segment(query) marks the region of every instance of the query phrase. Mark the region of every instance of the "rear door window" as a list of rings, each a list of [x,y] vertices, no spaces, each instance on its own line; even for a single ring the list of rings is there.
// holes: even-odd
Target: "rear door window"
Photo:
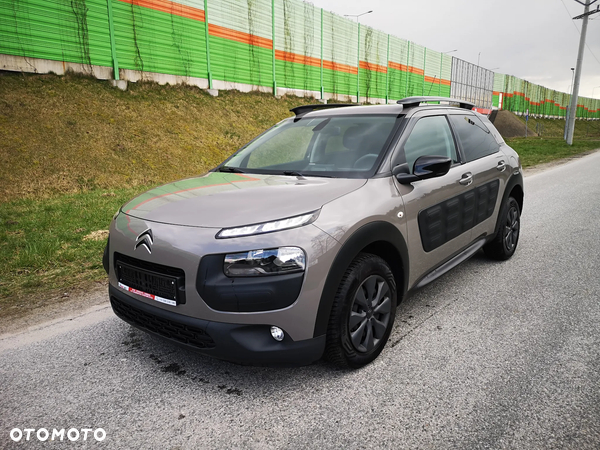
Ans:
[[[489,130],[477,116],[464,114],[466,115],[450,115],[449,118],[458,136],[466,161],[470,162],[495,153],[499,151],[499,146],[496,140]]]

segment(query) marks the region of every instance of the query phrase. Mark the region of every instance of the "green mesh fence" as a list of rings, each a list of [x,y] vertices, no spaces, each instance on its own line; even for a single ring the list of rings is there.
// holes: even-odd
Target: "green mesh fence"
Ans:
[[[209,88],[215,83],[219,88],[280,89],[321,97],[382,102],[415,95],[453,96],[474,102],[480,109],[501,108],[517,113],[553,117],[565,117],[571,96],[509,75],[498,74],[414,43],[357,23],[298,0],[0,0],[0,58],[5,58],[4,68],[16,63],[8,57],[21,57],[15,70],[38,72],[37,60],[46,60],[81,64],[82,71],[93,75],[96,67],[112,67],[115,77],[156,79],[155,73],[199,80]],[[581,118],[600,118],[600,100],[581,97],[576,113]]]

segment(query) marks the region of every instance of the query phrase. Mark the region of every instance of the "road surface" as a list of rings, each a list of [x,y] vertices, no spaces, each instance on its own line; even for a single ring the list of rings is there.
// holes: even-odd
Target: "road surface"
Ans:
[[[14,429],[104,429],[107,436],[101,443],[89,438],[67,443],[73,447],[184,449],[212,448],[289,449],[421,448],[454,449],[599,449],[600,441],[600,151],[588,156],[527,177],[521,239],[515,256],[508,262],[490,262],[481,254],[411,296],[399,308],[396,325],[388,346],[376,362],[359,371],[336,370],[324,362],[298,369],[250,368],[217,361],[179,349],[134,329],[117,319],[104,304],[70,320],[61,320],[25,333],[0,336],[0,448],[55,448],[61,443],[41,442],[32,434],[30,441],[12,442],[9,432]]]

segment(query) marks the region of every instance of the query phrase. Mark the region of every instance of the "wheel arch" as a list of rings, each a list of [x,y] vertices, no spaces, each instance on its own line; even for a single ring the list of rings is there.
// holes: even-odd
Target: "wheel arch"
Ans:
[[[509,196],[514,197],[517,202],[519,205],[519,209],[522,214],[523,209],[524,199],[524,195],[523,188],[521,184],[516,184],[511,190]]]
[[[493,240],[498,233],[500,229],[501,225],[500,215],[502,211],[503,205],[505,204],[509,197],[513,196],[519,205],[520,212],[521,214],[523,210],[524,202],[523,175],[520,171],[519,173],[512,176],[508,181],[504,191],[498,214],[499,214],[496,221],[496,227],[493,235],[491,235],[489,240]]]
[[[398,297],[398,302],[403,299],[407,289],[409,275],[408,256],[408,249],[405,241],[399,230],[388,222],[379,221],[369,223],[356,230],[348,240],[344,243],[334,259],[330,269],[321,295],[317,317],[315,323],[314,336],[317,337],[326,334],[334,298],[343,276],[350,264],[358,254],[363,252],[375,254],[385,260],[390,267],[395,278]]]

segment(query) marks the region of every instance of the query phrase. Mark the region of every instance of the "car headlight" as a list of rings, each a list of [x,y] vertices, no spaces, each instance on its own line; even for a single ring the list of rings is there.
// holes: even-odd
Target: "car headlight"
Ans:
[[[318,217],[319,211],[315,211],[307,214],[269,222],[232,228],[224,228],[217,233],[216,238],[230,238],[261,234],[289,229],[307,225],[315,221]]]
[[[295,273],[305,271],[306,259],[304,251],[297,247],[279,247],[281,248],[263,249],[231,254],[226,254],[224,261],[224,272],[226,276],[232,277],[255,276],[262,276]]]

